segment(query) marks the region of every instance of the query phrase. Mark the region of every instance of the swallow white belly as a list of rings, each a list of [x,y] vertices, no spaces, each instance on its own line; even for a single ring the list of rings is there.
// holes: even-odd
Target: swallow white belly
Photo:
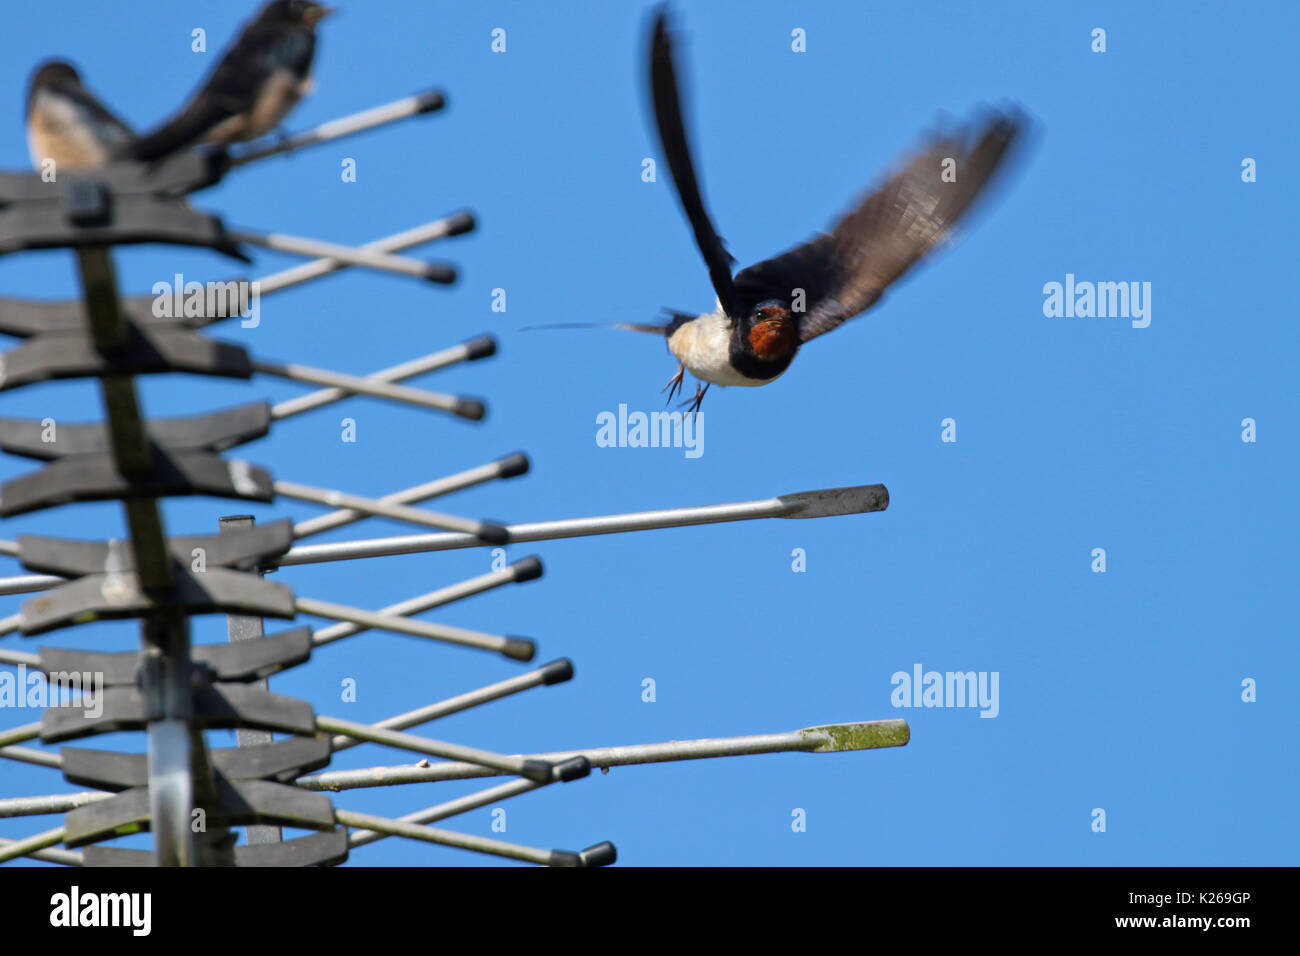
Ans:
[[[760,386],[775,380],[779,375],[766,379],[751,378],[741,374],[730,364],[730,343],[732,330],[730,321],[719,311],[700,316],[680,326],[668,340],[668,347],[681,364],[698,380],[722,386]]]
[[[34,167],[40,169],[43,159],[52,158],[56,164],[68,168],[93,167],[105,164],[109,159],[109,148],[95,137],[89,125],[94,121],[80,113],[76,106],[63,97],[40,90],[36,96],[29,138],[29,149]]]

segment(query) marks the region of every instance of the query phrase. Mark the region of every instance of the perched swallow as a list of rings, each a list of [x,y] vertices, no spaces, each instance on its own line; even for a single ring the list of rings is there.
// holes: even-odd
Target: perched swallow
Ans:
[[[85,88],[76,69],[67,61],[51,60],[41,64],[33,74],[29,87],[26,110],[28,144],[33,166],[39,169],[44,160],[52,159],[58,168],[87,168],[100,166],[109,161],[113,154],[134,140],[134,132]]]
[[[245,28],[203,85],[179,114],[129,146],[124,155],[140,161],[153,161],[198,143],[228,144],[258,138],[278,126],[310,88],[316,24],[334,11],[311,0],[271,0]]]
[[[658,134],[681,203],[690,223],[717,296],[715,310],[699,316],[669,310],[667,326],[623,324],[619,328],[663,334],[680,367],[666,386],[670,400],[681,389],[686,370],[702,383],[690,405],[697,412],[710,384],[725,386],[758,386],[770,383],[784,373],[803,344],[869,309],[890,285],[941,242],[998,169],[1023,123],[1019,116],[991,113],[965,129],[937,134],[829,232],[732,275],[732,262],[706,211],[693,166],[683,122],[667,15],[661,11],[656,19],[650,53],[650,83]]]

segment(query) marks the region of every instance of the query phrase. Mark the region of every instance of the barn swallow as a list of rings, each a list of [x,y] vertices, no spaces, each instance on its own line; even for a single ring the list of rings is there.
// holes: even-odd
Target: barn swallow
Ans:
[[[179,114],[129,146],[123,154],[140,161],[153,161],[198,143],[214,143],[222,146],[258,138],[276,128],[310,88],[316,25],[335,10],[309,0],[270,0],[246,26],[203,85]]]
[[[51,60],[39,65],[30,82],[26,106],[27,138],[33,166],[39,169],[44,160],[52,158],[57,168],[88,168],[102,166],[116,152],[134,139],[134,132],[84,87],[76,69],[67,61]]]
[[[697,412],[710,384],[725,386],[762,386],[782,376],[804,343],[833,329],[877,304],[886,288],[949,236],[951,229],[992,178],[1024,124],[1022,116],[990,112],[966,128],[936,134],[827,233],[732,275],[733,261],[708,216],[695,173],[683,122],[668,17],[662,9],[656,18],[650,52],[650,85],[658,135],[678,194],[717,295],[714,311],[700,315],[666,310],[672,319],[665,325],[618,324],[619,328],[665,335],[668,347],[680,365],[667,386],[670,401],[680,391],[686,370],[701,382],[690,405]]]

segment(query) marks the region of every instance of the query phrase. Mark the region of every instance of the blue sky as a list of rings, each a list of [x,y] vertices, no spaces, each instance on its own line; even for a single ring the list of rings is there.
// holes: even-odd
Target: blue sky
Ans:
[[[609,331],[519,332],[537,322],[652,321],[662,306],[705,311],[713,294],[666,175],[643,183],[641,160],[659,156],[643,94],[648,5],[350,3],[321,29],[316,92],[290,118],[294,130],[435,85],[449,94],[445,113],[245,168],[195,200],[232,224],[359,244],[468,206],[481,228],[417,253],[457,263],[463,277],[451,290],[354,270],[266,299],[259,329],[218,328],[259,355],[364,374],[490,331],[500,355],[418,380],[429,389],[485,395],[492,411],[479,426],[362,397],[286,422],[238,453],[286,479],[378,496],[525,449],[531,474],[441,499],[433,508],[513,522],[743,500],[802,490],[884,482],[893,500],[887,513],[812,521],[760,521],[509,547],[511,560],[538,553],[547,575],[424,615],[429,620],[538,639],[538,662],[571,656],[576,678],[424,726],[427,735],[512,753],[783,731],[825,723],[906,717],[913,735],[907,748],[835,755],[791,754],[623,768],[506,802],[507,833],[492,835],[489,807],[441,825],[527,844],[575,849],[609,838],[627,865],[1296,864],[1296,566],[1295,238],[1297,194],[1288,169],[1300,146],[1285,92],[1296,87],[1294,4],[1188,4],[690,3],[677,6],[687,42],[679,55],[705,198],[742,266],[782,250],[830,223],[943,113],[968,116],[981,102],[1018,102],[1037,122],[1027,159],[953,246],[910,275],[872,312],[808,346],[781,381],[760,390],[713,389],[705,404],[704,450],[597,447],[597,414],[658,408],[674,362],[657,340]],[[39,57],[64,55],[129,122],[146,128],[176,107],[210,67],[251,4],[133,0],[115,5],[54,1],[7,10],[0,78],[7,100],[0,168],[27,165],[21,118],[28,71]],[[487,654],[374,632],[320,650],[309,665],[272,680],[275,692],[310,698],[320,713],[369,722],[515,674],[522,666]],[[373,609],[490,570],[487,550],[288,568],[276,577],[302,594]],[[998,672],[999,713],[891,706],[891,674],[923,670]],[[1151,283],[1151,322],[1043,316],[1044,286],[1076,279]],[[142,389],[149,414],[182,414],[304,391],[281,381],[213,382],[167,375]],[[240,271],[206,252],[140,246],[117,254],[123,289],[138,293],[176,271],[204,280]],[[0,415],[85,421],[101,416],[94,388],[67,382],[4,393]],[[39,298],[75,293],[70,254],[44,251],[0,260],[0,291]],[[1,532],[109,536],[122,527],[116,505],[77,505],[3,522]],[[205,533],[230,512],[302,519],[321,509],[284,500],[268,508],[201,498],[165,505],[172,533]],[[336,806],[398,816],[473,788],[444,784],[339,794]],[[497,864],[466,852],[388,839],[353,854],[358,865]],[[134,626],[112,623],[39,639],[60,646],[131,649]],[[67,789],[51,772],[5,761],[0,771],[5,796]],[[339,755],[334,768],[410,762],[410,755],[367,746]],[[321,540],[406,533],[409,527],[372,519]],[[55,822],[0,819],[0,837],[27,835]],[[259,251],[254,277],[299,260]],[[198,640],[225,639],[221,618],[197,626]],[[209,31],[206,57],[188,47],[195,26]],[[357,419],[357,443],[339,441],[342,417]],[[340,162],[356,159],[357,183],[340,182]],[[344,678],[358,682],[357,702],[339,701]],[[506,29],[506,53],[490,52],[495,27]],[[793,29],[806,30],[807,52],[791,52]],[[1096,27],[1106,29],[1106,53],[1090,51]],[[1256,160],[1257,182],[1241,181],[1244,158]],[[490,309],[496,288],[507,290],[507,312]],[[8,457],[4,477],[31,470]]]

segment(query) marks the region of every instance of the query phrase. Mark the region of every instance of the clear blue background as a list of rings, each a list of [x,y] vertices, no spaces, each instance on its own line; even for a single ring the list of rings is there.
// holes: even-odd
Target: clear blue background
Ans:
[[[657,410],[674,363],[657,340],[617,332],[519,332],[535,322],[653,320],[661,306],[707,310],[713,295],[666,175],[642,183],[642,158],[658,155],[644,96],[648,5],[353,2],[322,27],[317,90],[289,121],[294,130],[435,85],[449,92],[446,112],[244,169],[195,199],[230,223],[359,244],[469,206],[481,229],[418,253],[456,262],[463,278],[452,290],[355,270],[265,300],[260,329],[218,328],[259,355],[364,374],[490,331],[500,339],[500,356],[419,380],[430,389],[486,395],[492,412],[481,426],[360,397],[290,421],[239,453],[283,478],[379,496],[525,448],[533,472],[434,502],[438,509],[522,521],[754,499],[799,490],[884,482],[893,496],[887,513],[812,521],[762,521],[509,547],[510,560],[540,554],[547,576],[423,615],[432,620],[539,639],[538,662],[569,655],[577,678],[424,726],[426,734],[510,753],[772,732],[831,722],[906,717],[913,737],[906,748],[831,756],[792,754],[624,768],[506,802],[509,841],[574,849],[610,838],[626,864],[1296,864],[1296,444],[1295,39],[1300,11],[1293,3],[682,3],[684,82],[708,204],[741,265],[777,252],[829,223],[943,112],[967,116],[980,102],[1018,101],[1037,119],[1035,148],[957,244],[908,277],[873,313],[810,345],[776,385],[708,395],[703,458],[688,461],[679,449],[597,448],[595,416],[606,409]],[[78,61],[90,85],[136,126],[151,126],[186,97],[251,10],[250,3],[67,2],[10,5],[0,40],[1,167],[26,166],[21,107],[30,66],[56,53]],[[319,712],[369,722],[515,674],[522,666],[487,654],[374,632],[321,650],[308,666],[272,680],[274,691],[310,698]],[[300,593],[373,609],[490,570],[486,549],[285,569],[278,577]],[[1002,711],[893,709],[889,675],[917,664],[936,670],[999,671]],[[1152,322],[1044,318],[1042,286],[1065,278],[1152,283]],[[143,389],[149,414],[180,414],[304,391],[284,381],[211,382],[168,375]],[[203,280],[239,271],[210,253],[147,246],[118,253],[123,289],[137,294],[176,271]],[[92,386],[67,382],[3,394],[0,415],[92,421],[102,414]],[[68,297],[77,287],[66,251],[0,259],[3,294]],[[77,505],[2,523],[3,532],[106,536],[121,529],[118,507]],[[337,806],[397,816],[478,787],[447,784],[341,793]],[[354,853],[357,864],[496,864],[470,853],[389,839]],[[170,531],[201,534],[241,504],[203,498],[166,504]],[[5,646],[135,647],[134,626],[120,622]],[[67,789],[51,772],[4,761],[0,787],[7,796]],[[412,755],[368,746],[339,756],[335,768],[411,762]],[[333,540],[413,531],[375,519],[331,534]],[[57,825],[54,817],[0,821],[0,835],[15,837]],[[441,824],[492,836],[489,807]],[[306,518],[320,509],[284,500],[256,516]],[[255,276],[297,261],[258,252]],[[189,52],[193,27],[208,29],[209,54]],[[196,629],[201,640],[225,639],[217,617]],[[359,441],[340,442],[342,417],[357,419]],[[1107,53],[1090,52],[1092,28],[1107,29]],[[1240,181],[1242,158],[1258,161],[1258,183]],[[358,182],[340,182],[342,158],[356,158]],[[494,27],[507,30],[507,53],[489,51]],[[945,417],[957,420],[957,444],[939,441]],[[358,681],[358,702],[339,701],[343,679]],[[791,53],[791,29],[807,31],[807,53]],[[1107,549],[1106,574],[1089,570],[1095,547]],[[508,312],[491,311],[492,289],[507,290]],[[1258,443],[1241,442],[1245,417],[1258,422]],[[1241,702],[1245,678],[1258,681],[1258,702]],[[791,832],[793,809],[807,811],[807,833]],[[806,550],[807,573],[791,571],[793,548]],[[642,702],[642,679],[656,680],[657,702]],[[1096,807],[1108,814],[1104,835],[1089,827]],[[5,477],[31,470],[10,457]],[[16,710],[3,727],[37,719]]]

